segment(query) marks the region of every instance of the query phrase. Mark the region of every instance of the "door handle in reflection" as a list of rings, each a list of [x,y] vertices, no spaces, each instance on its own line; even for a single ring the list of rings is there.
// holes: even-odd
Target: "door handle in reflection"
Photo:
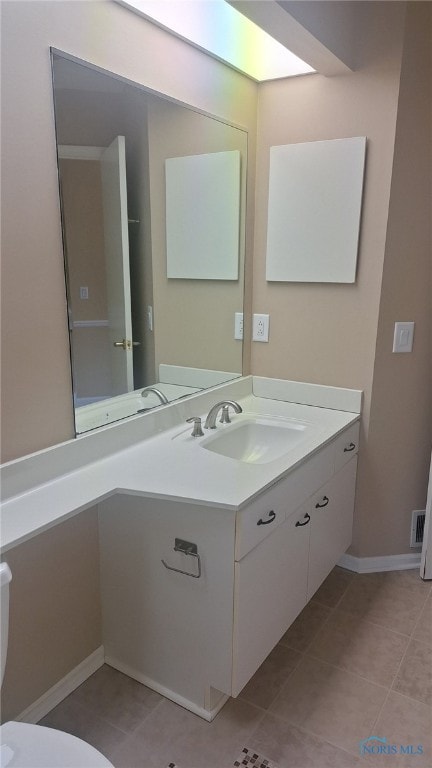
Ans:
[[[113,342],[113,346],[119,348],[121,348],[126,351],[127,350],[131,348],[131,344],[130,340],[123,339],[122,341],[117,341]]]
[[[117,348],[121,348],[126,351],[130,350],[135,346],[139,346],[141,342],[134,342],[130,340],[126,339],[121,340],[123,341],[117,341],[113,342],[113,346]]]

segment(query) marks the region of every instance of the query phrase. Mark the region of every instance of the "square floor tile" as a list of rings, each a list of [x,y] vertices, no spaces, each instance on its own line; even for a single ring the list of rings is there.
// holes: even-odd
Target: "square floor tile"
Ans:
[[[424,643],[415,640],[411,640],[396,679],[392,686],[394,690],[405,695],[429,705],[432,705],[432,648]]]
[[[267,709],[281,689],[289,676],[301,659],[301,654],[294,650],[278,644],[272,651],[240,694],[240,698],[244,699],[257,706]]]
[[[76,736],[94,747],[110,760],[119,747],[126,741],[127,737],[124,732],[100,718],[97,714],[76,699],[69,696],[40,721],[40,725],[57,729]]]
[[[340,747],[356,754],[359,739],[371,728],[387,695],[387,689],[365,680],[357,676],[310,657],[304,657],[270,708],[271,713],[320,737],[336,746]]]
[[[355,574],[339,567],[335,567],[314,595],[313,600],[331,608],[337,605],[349,586],[355,578]]]
[[[324,741],[318,737],[269,714],[267,714],[250,738],[248,743],[259,753],[265,754],[272,759],[282,768],[356,768],[359,764],[359,759],[343,750]]]
[[[118,768],[161,768],[172,761],[181,768],[225,768],[231,766],[247,742],[249,736],[263,716],[263,712],[244,701],[230,699],[211,724],[170,701],[166,700],[149,715],[144,722],[129,739],[125,747],[122,746],[114,756],[113,763]]]
[[[97,713],[101,717],[122,730],[128,733],[132,732],[163,699],[163,697],[135,680],[108,666],[104,665],[77,689],[72,695]]]
[[[319,630],[327,619],[331,613],[332,609],[326,606],[312,600],[306,606],[281,639],[280,643],[302,652],[306,650]]]
[[[362,755],[361,759],[363,764],[370,768],[428,768],[432,766],[431,710],[428,706],[391,691],[381,711],[378,719],[373,729],[373,735],[381,739],[385,739],[385,743],[381,742],[381,748],[389,750],[397,754],[367,755]],[[380,749],[380,742],[376,742],[376,751]]]
[[[409,642],[409,637],[371,623],[355,615],[345,613],[337,608],[330,620],[317,635],[307,653],[329,663],[357,674],[371,681],[387,687],[391,686]]]
[[[429,589],[419,577],[417,572],[401,571],[367,574],[358,574],[349,586],[338,607],[345,612],[361,616],[372,622],[407,635],[411,634],[423,608]]]
[[[413,638],[432,646],[432,597],[429,597],[421,613],[413,634]]]

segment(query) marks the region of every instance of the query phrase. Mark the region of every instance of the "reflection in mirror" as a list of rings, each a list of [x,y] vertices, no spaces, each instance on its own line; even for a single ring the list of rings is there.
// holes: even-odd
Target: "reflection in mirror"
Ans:
[[[52,58],[55,114],[70,336],[76,434],[149,409],[242,375],[242,341],[234,338],[234,314],[243,311],[243,288],[247,136],[244,131],[93,68],[53,52]],[[182,240],[183,273],[170,278],[167,267],[167,238],[173,247]],[[175,186],[186,182],[170,172],[172,157],[182,164],[186,157],[188,194],[179,195]],[[170,223],[165,213],[170,206]],[[167,198],[167,177],[171,191]]]

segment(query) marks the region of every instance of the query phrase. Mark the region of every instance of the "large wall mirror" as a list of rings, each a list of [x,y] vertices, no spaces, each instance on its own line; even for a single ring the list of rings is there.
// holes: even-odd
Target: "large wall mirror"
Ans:
[[[54,99],[69,321],[76,434],[92,429],[242,375],[242,340],[235,338],[235,314],[243,311],[247,134],[243,130],[213,118],[57,52],[52,52]]]

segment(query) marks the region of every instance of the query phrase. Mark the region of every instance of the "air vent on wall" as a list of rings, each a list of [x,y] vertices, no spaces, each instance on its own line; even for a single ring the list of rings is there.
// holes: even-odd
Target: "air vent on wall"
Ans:
[[[419,547],[422,545],[423,539],[425,520],[425,510],[414,510],[412,513],[411,532],[411,536],[410,547]]]

